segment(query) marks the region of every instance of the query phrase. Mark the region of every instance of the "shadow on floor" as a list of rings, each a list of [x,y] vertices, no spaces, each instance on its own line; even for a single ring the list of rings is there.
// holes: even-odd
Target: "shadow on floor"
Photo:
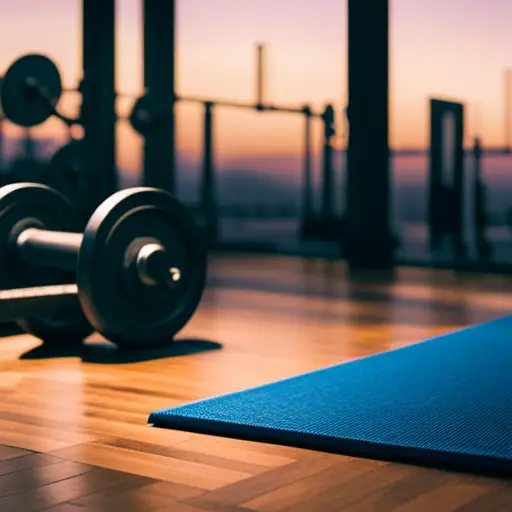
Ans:
[[[9,323],[0,323],[0,338],[1,338],[23,334],[24,334],[24,332],[16,323],[12,322],[7,322]]]
[[[121,348],[111,343],[102,341],[96,341],[83,343],[77,342],[59,345],[54,344],[50,345],[44,343],[26,352],[20,356],[20,360],[39,360],[44,359],[78,357],[85,363],[108,364],[123,364],[150,361],[160,359],[178,357],[221,349],[223,344],[212,341],[197,339],[179,339],[165,346],[149,349],[133,349]]]

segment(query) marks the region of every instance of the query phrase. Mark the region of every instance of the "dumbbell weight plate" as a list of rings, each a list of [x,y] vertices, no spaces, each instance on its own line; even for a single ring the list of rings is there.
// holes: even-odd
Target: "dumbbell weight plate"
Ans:
[[[149,347],[172,341],[173,336],[189,321],[198,306],[204,290],[206,278],[206,253],[203,240],[188,209],[165,191],[141,187],[118,192],[103,202],[92,216],[86,228],[78,262],[77,282],[83,311],[95,328],[109,339],[120,346]],[[127,270],[127,258],[130,253],[148,243],[157,243],[164,247],[171,261],[170,266],[180,268],[181,278],[174,288],[163,284],[148,286],[135,279],[126,279],[131,275]]]
[[[0,90],[0,100],[1,108],[6,118],[15,124],[27,128],[36,126],[44,122],[53,114],[47,103],[39,95],[32,92],[27,88],[27,79],[37,85],[51,101],[52,105],[56,106],[62,94],[62,86],[60,74],[56,65],[45,56],[37,54],[30,54],[22,57],[14,62],[5,73]]]
[[[70,301],[63,307],[53,314],[47,316],[19,319],[15,322],[26,332],[42,340],[47,344],[68,344],[81,342],[94,332],[94,329],[83,314],[77,296],[76,301]]]
[[[89,176],[86,172],[83,142],[78,140],[73,140],[59,149],[55,152],[45,170],[41,181],[45,184],[63,194],[75,207],[76,213],[90,192],[88,180]]]
[[[44,267],[36,268],[25,264],[17,257],[13,240],[24,228],[35,227],[58,231],[75,231],[77,223],[75,210],[63,195],[43,185],[20,183],[5,186],[0,189],[0,289],[9,289],[41,286],[75,282],[76,278],[75,273],[60,271]],[[46,342],[57,342],[75,339],[83,339],[92,333],[93,329],[82,313],[77,301],[77,306],[68,308],[64,311],[59,311],[50,317],[27,319],[19,319],[18,322],[23,329]]]
[[[14,250],[13,240],[15,233],[20,233],[24,228],[33,227],[57,231],[76,231],[77,218],[74,209],[64,196],[44,185],[28,183],[16,183],[0,188],[0,267],[2,271],[0,277],[0,289],[30,287],[75,281],[72,273],[49,269],[34,268],[22,262]]]

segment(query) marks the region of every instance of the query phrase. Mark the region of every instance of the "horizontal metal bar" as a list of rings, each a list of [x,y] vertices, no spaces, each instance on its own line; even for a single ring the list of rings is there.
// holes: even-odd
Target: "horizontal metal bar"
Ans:
[[[258,105],[257,103],[237,101],[214,99],[209,99],[201,97],[185,96],[176,95],[176,101],[195,103],[210,103],[216,106],[232,108],[236,108],[261,111],[277,112],[288,113],[301,114],[305,115],[307,112],[306,107],[293,107],[262,104],[264,105]],[[323,114],[311,112],[311,117],[320,117]]]
[[[78,305],[78,289],[76,284],[65,284],[63,285],[57,285],[27,288],[6,290],[0,290],[0,323],[9,322],[19,319],[44,317],[62,309],[67,309],[71,305]]]
[[[390,155],[395,156],[423,156],[428,155],[430,148],[390,148]],[[512,155],[512,150],[505,148],[481,148],[480,154],[483,156],[503,156]],[[472,155],[474,149],[470,148],[467,148],[463,150],[465,155]],[[347,148],[343,148],[339,150],[342,154],[347,152]]]

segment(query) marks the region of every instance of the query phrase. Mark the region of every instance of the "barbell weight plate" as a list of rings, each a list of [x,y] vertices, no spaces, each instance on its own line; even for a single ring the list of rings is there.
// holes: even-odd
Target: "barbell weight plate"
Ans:
[[[82,312],[78,299],[74,304],[59,310],[52,314],[45,317],[38,317],[22,319],[17,320],[16,323],[27,333],[41,340],[47,345],[54,344],[58,345],[75,343],[83,341],[93,333],[94,329]]]
[[[27,128],[36,126],[47,120],[53,113],[47,102],[33,89],[38,88],[55,108],[62,94],[62,83],[58,68],[49,58],[38,54],[30,54],[22,57],[14,62],[5,73],[0,90],[0,100],[1,108],[6,118],[15,124]]]
[[[93,333],[94,329],[85,317],[81,309],[75,284],[68,284],[64,285],[55,285],[28,289],[0,291],[0,307],[4,316],[8,311],[13,316],[19,303],[23,302],[20,309],[24,311],[25,318],[16,319],[16,323],[26,332],[48,344],[57,344],[81,342]],[[33,309],[32,314],[29,309]]]
[[[63,195],[44,185],[28,183],[19,183],[0,187],[0,269],[0,288],[4,290],[9,289],[53,285],[64,283],[75,282],[76,274],[43,267],[37,268],[25,264],[19,259],[15,249],[15,238],[24,228],[35,227],[58,231],[76,231],[78,223],[74,208]],[[77,300],[68,306],[43,317],[17,319],[18,324],[29,333],[47,342],[57,342],[84,338],[91,334],[94,330],[83,314]]]
[[[120,346],[144,347],[157,346],[170,341],[188,322],[199,305],[205,287],[207,259],[204,242],[191,214],[185,206],[181,204],[165,191],[150,188],[140,187],[119,191],[102,203],[92,216],[86,228],[78,260],[77,281],[83,311],[94,327],[107,338]],[[144,285],[138,281],[127,280],[127,257],[135,246],[139,248],[148,243],[156,243],[161,245],[170,259],[170,266],[180,268],[181,278],[174,288],[164,284],[151,286]]]
[[[83,142],[78,140],[73,140],[56,151],[45,169],[41,181],[45,184],[63,194],[71,203],[75,205],[75,209],[79,210],[79,205],[83,204],[89,193],[89,176],[86,171],[86,162],[84,153]]]
[[[139,134],[144,137],[148,136],[155,121],[156,110],[152,96],[145,94],[135,101],[128,119],[133,129]]]

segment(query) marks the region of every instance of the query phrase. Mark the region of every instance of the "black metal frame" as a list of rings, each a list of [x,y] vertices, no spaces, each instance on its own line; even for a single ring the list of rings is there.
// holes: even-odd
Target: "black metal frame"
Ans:
[[[339,244],[344,246],[343,256],[351,266],[392,266],[398,264],[408,264],[489,272],[495,270],[509,272],[512,266],[485,262],[472,263],[455,258],[452,266],[435,262],[409,262],[397,259],[395,253],[396,245],[391,226],[391,196],[389,127],[389,0],[348,0],[348,84],[350,133],[347,152],[346,199],[345,221],[339,233]],[[175,15],[176,1],[142,0],[144,39],[144,85],[166,111],[163,120],[144,142],[144,184],[175,192],[176,168],[174,110],[176,101],[193,101],[205,104],[205,121],[202,202],[209,205],[213,232],[217,231],[218,213],[215,204],[212,116],[216,105],[304,114],[305,119],[305,186],[302,216],[310,215],[312,210],[310,150],[309,145],[312,118],[324,115],[313,113],[308,107],[292,108],[264,105],[263,72],[258,73],[256,103],[246,104],[197,98],[177,97],[175,90]],[[95,197],[89,198],[93,207],[117,188],[115,157],[115,0],[82,0],[83,14],[83,80],[80,88],[83,95],[81,119],[84,125],[88,159],[86,168],[98,175]],[[440,118],[447,109],[455,113],[457,126],[455,212],[453,230],[458,249],[463,250],[463,109],[460,103],[433,100],[432,105],[430,208],[430,222],[435,232],[440,223],[436,211],[439,201]],[[331,191],[324,187],[323,193],[325,210],[331,210]],[[262,71],[262,46],[258,50],[257,68]],[[329,161],[331,156],[328,152],[323,159]]]
[[[430,248],[433,253],[440,245],[447,234],[451,238],[455,260],[464,260],[467,253],[466,243],[464,239],[464,109],[463,103],[434,99],[430,99],[430,145],[428,199],[428,219]],[[452,163],[453,182],[447,185],[444,164],[447,149],[445,144],[444,121],[447,114],[453,116],[454,123]]]

